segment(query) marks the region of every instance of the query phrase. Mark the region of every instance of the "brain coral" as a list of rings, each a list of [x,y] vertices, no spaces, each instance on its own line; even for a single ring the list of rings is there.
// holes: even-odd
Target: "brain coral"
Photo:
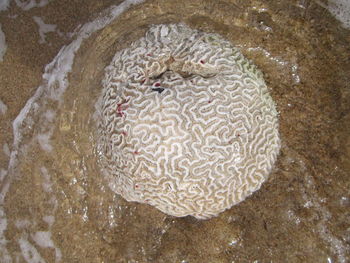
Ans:
[[[191,215],[197,218],[210,218],[240,202],[260,187],[267,177],[278,155],[280,144],[278,129],[278,115],[273,101],[269,94],[261,73],[230,43],[218,35],[194,30],[183,24],[153,25],[145,36],[131,44],[129,48],[117,52],[106,71],[100,103],[99,130],[99,149],[100,159],[111,188],[127,200],[150,204],[167,214],[175,216]]]

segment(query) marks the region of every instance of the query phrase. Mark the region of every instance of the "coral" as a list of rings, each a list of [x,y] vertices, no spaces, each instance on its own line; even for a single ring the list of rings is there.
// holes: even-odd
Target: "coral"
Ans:
[[[143,38],[136,41],[128,48],[117,52],[110,65],[106,69],[101,98],[99,122],[99,150],[102,167],[112,189],[127,200],[150,204],[167,214],[175,216],[193,215],[197,218],[210,218],[240,202],[259,188],[266,179],[271,170],[279,152],[280,144],[278,129],[278,115],[273,101],[269,94],[261,72],[238,51],[232,44],[216,34],[211,34],[192,29],[183,24],[153,25]]]

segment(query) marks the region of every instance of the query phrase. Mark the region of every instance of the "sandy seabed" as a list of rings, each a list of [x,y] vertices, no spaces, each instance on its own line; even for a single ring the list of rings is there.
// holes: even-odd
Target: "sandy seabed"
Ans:
[[[7,10],[0,12],[0,24],[6,40],[7,48],[0,66],[0,178],[1,182],[0,239],[0,262],[338,262],[343,263],[350,261],[350,201],[349,197],[350,151],[350,33],[322,7],[313,1],[241,1],[237,0],[147,1],[130,7],[123,12],[109,23],[104,18],[111,17],[111,8],[123,1],[78,0],[74,1],[45,1],[41,0],[32,5],[20,5],[21,1],[11,1]],[[256,64],[264,74],[267,85],[279,111],[280,133],[282,144],[281,152],[274,170],[262,188],[248,199],[210,220],[198,220],[191,217],[179,218],[168,216],[148,205],[127,202],[110,190],[99,172],[94,147],[95,126],[93,119],[96,99],[100,95],[105,68],[110,62],[116,51],[126,47],[145,33],[150,24],[183,22],[196,29],[218,33],[241,49],[242,53]],[[106,25],[85,37],[74,56],[67,56],[65,60],[60,60],[73,42],[80,38],[87,22],[99,20],[98,25]],[[54,76],[54,70],[68,63],[70,58],[73,63],[67,81],[48,83],[47,76]],[[36,94],[32,104],[25,104]],[[61,86],[65,86],[65,92],[61,94]]]

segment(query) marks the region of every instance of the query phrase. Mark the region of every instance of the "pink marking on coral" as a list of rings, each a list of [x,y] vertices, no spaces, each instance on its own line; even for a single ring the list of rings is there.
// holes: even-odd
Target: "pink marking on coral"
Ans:
[[[122,111],[122,104],[117,104],[117,114],[121,117],[122,117],[126,114]]]
[[[155,87],[160,87],[162,85],[159,83],[155,83]]]
[[[151,56],[150,52],[149,54],[148,52],[147,56]]]
[[[137,155],[141,152],[137,151],[132,152],[136,155]]]
[[[205,61],[204,60],[200,60],[201,65],[202,64],[205,64]]]
[[[127,132],[126,131],[122,131],[121,134],[125,136],[127,136]]]
[[[143,79],[142,81],[141,79],[141,84],[144,84],[145,83],[145,79]]]
[[[129,100],[130,99],[123,101],[125,102],[119,103],[117,105],[117,114],[121,117],[125,116],[125,113],[122,111],[125,110],[129,107],[127,105],[123,107],[123,105],[127,103]]]
[[[208,103],[211,103],[212,101],[213,100],[209,100]]]

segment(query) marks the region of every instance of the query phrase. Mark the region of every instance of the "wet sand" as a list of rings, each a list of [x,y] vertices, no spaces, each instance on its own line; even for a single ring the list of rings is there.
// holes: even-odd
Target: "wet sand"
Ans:
[[[50,141],[54,151],[47,153],[37,143],[31,144],[26,155],[20,156],[17,172],[7,174],[13,178],[3,206],[7,222],[3,236],[7,240],[6,249],[0,252],[1,260],[7,254],[16,262],[26,262],[25,252],[36,253],[46,262],[347,262],[350,258],[349,192],[350,154],[350,33],[324,9],[311,1],[151,1],[132,7],[109,25],[85,40],[77,53],[62,104],[57,111],[54,131]],[[99,96],[104,67],[109,64],[115,52],[126,47],[134,40],[142,36],[150,24],[180,22],[201,30],[218,33],[240,48],[243,54],[254,62],[263,72],[267,85],[280,113],[280,130],[282,149],[274,170],[262,188],[245,201],[210,220],[197,220],[191,217],[179,218],[168,216],[148,205],[127,202],[112,192],[99,174],[93,149],[94,125],[92,119],[95,98]],[[9,109],[0,118],[0,147],[5,150],[0,152],[0,169],[7,170],[9,159],[5,144],[12,150],[13,140],[12,122],[41,83],[45,65],[51,62],[62,46],[70,43],[75,38],[68,35],[79,25],[93,20],[115,1],[89,1],[54,1],[45,6],[24,11],[13,2],[7,11],[0,13],[0,23],[6,36],[7,50],[3,61],[0,65],[0,98]],[[39,16],[48,24],[55,24],[61,33],[53,32],[46,34],[46,43],[40,44],[40,34],[32,16]],[[35,127],[33,132],[27,128],[25,137],[31,138],[35,132]],[[45,109],[56,109],[57,105],[53,102]],[[33,126],[40,126],[41,122],[35,122]]]

